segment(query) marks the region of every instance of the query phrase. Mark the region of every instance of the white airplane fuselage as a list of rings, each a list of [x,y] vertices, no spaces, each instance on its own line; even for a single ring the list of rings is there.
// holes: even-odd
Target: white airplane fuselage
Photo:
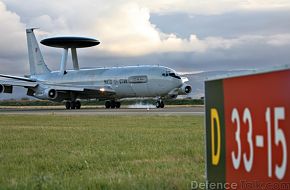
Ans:
[[[173,90],[177,90],[182,87],[183,83],[181,79],[174,70],[167,67],[159,66],[149,66],[136,66],[118,67],[100,68],[92,69],[70,70],[66,71],[65,75],[59,74],[61,73],[57,71],[46,74],[36,75],[29,77],[32,79],[34,79],[40,82],[45,82],[46,84],[79,86],[98,86],[105,85],[110,86],[114,90],[116,94],[113,98],[120,99],[124,98],[143,97],[161,97],[166,96]],[[168,73],[174,73],[176,77],[169,76]]]

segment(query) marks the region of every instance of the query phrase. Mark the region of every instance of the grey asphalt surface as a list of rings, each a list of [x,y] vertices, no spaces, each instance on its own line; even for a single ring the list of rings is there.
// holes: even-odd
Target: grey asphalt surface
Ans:
[[[0,107],[0,114],[23,115],[165,115],[163,116],[170,115],[204,115],[204,106],[189,106],[179,107],[181,106],[175,107],[169,106],[163,109],[149,108],[132,108],[110,109],[106,109],[98,107],[86,107],[79,110],[67,110],[62,107],[16,107],[18,108],[12,107]]]

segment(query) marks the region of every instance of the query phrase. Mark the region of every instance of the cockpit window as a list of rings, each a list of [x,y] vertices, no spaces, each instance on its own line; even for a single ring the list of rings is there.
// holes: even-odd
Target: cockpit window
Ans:
[[[181,77],[177,75],[177,74],[173,72],[167,71],[167,72],[162,74],[162,76],[166,76],[165,77],[169,76],[179,79],[181,79]]]
[[[168,73],[163,73],[162,76],[168,76]]]
[[[169,76],[179,79],[180,79],[182,78],[174,73],[169,73]]]

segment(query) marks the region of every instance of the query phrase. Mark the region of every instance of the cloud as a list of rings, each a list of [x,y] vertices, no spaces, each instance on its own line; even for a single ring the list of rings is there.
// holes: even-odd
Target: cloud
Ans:
[[[263,11],[239,11],[235,12],[225,13],[221,15],[189,15],[185,13],[171,14],[162,15],[158,14],[151,14],[150,19],[151,23],[161,28],[163,33],[173,33],[180,37],[184,38],[188,38],[190,35],[194,34],[200,38],[203,38],[211,36],[218,36],[222,37],[227,38],[237,37],[243,35],[249,35],[253,34],[257,35],[270,35],[286,33],[290,31],[290,10],[284,11],[279,10],[273,11]]]
[[[174,12],[185,12],[189,14],[213,15],[222,14],[228,12],[240,11],[251,10],[259,11],[264,10],[285,10],[290,9],[290,4],[289,0],[242,0],[238,1],[228,0],[220,0],[216,1],[208,0],[170,0],[172,1],[165,0],[161,0],[157,1],[151,0],[144,1],[138,0],[139,3],[146,6],[150,8],[151,11],[162,14],[166,14]]]
[[[146,55],[154,53],[175,52],[192,52],[201,53],[205,52],[209,49],[228,48],[232,47],[236,40],[212,36],[202,39],[192,33],[189,38],[181,38],[173,33],[166,33],[150,22],[150,16],[152,12],[157,12],[162,13],[166,12],[183,11],[198,14],[220,14],[227,11],[250,9],[262,10],[267,9],[277,9],[290,7],[290,2],[281,0],[276,2],[271,0],[265,1],[252,0],[235,2],[227,0],[214,1],[204,0],[198,0],[193,2],[188,0],[176,0],[168,1],[162,0],[157,2],[152,0],[146,1],[132,1],[118,0],[113,2],[95,1],[84,0],[84,2],[80,3],[64,1],[50,1],[41,3],[35,0],[30,0],[23,2],[6,0],[5,2],[16,10],[21,14],[25,14],[26,26],[39,26],[43,30],[41,38],[47,37],[52,35],[67,34],[96,36],[102,43],[97,49],[89,50],[88,53],[92,53],[96,51],[102,51],[104,54],[122,56],[135,56]],[[22,4],[30,4],[35,6],[25,6]],[[276,37],[271,37],[274,42]],[[14,31],[22,32],[17,29]],[[273,46],[273,43],[268,44]]]
[[[20,22],[20,17],[16,14],[12,12],[7,10],[6,6],[0,1],[0,24],[1,22],[0,31],[1,35],[0,42],[0,50],[1,48],[0,54],[2,57],[9,56],[13,54],[22,54],[23,52],[25,41],[25,36],[23,33],[24,29],[25,29],[24,25]]]
[[[29,0],[25,1],[11,0],[3,0],[7,6],[0,2],[0,19],[2,24],[0,30],[6,36],[0,38],[0,49],[1,61],[6,56],[12,62],[27,61],[25,31],[25,27],[41,27],[36,33],[38,39],[60,35],[78,35],[94,37],[101,41],[101,45],[97,47],[79,51],[80,61],[84,60],[82,66],[93,66],[98,59],[98,66],[144,64],[160,64],[184,69],[200,67],[201,69],[212,67],[214,63],[219,67],[224,66],[228,68],[231,61],[256,59],[252,53],[254,48],[260,48],[266,52],[275,47],[281,48],[290,46],[289,34],[283,30],[275,30],[271,33],[255,33],[254,29],[247,33],[252,25],[244,25],[243,31],[234,35],[225,35],[230,27],[242,26],[238,23],[247,23],[248,17],[238,17],[232,12],[253,12],[257,14],[270,12],[290,9],[290,2],[283,0],[266,0],[261,1],[255,0],[232,1],[228,0],[211,1],[207,0],[176,0],[168,1],[164,0],[156,1],[151,0],[145,1],[118,0],[112,1],[97,0],[71,1],[66,0],[60,1],[53,0],[49,1]],[[218,34],[200,30],[200,34],[195,32],[198,28],[189,30],[188,36],[181,36],[172,31],[167,31],[162,27],[151,22],[152,13],[166,16],[169,14],[175,16],[179,11],[194,19],[196,17],[209,19],[219,17],[218,24],[214,25],[210,30],[219,30]],[[46,60],[54,68],[58,68],[61,50],[41,46]],[[178,27],[181,31],[192,25],[185,22]],[[226,28],[219,24],[228,21],[229,17],[233,17]],[[262,27],[260,31],[271,30],[271,24]],[[168,25],[179,25],[169,20]],[[283,28],[284,26],[275,25],[275,27]]]
[[[28,69],[27,61],[25,60],[27,55],[25,33],[24,35],[25,25],[21,23],[19,15],[13,12],[8,10],[4,3],[0,2],[0,35],[1,33],[0,42],[0,73],[16,73],[18,74],[23,73],[24,69],[26,72]],[[25,58],[23,62],[23,57]]]
[[[290,44],[290,34],[280,34],[272,36],[267,39],[268,41],[266,42],[270,45],[275,46],[286,46]]]

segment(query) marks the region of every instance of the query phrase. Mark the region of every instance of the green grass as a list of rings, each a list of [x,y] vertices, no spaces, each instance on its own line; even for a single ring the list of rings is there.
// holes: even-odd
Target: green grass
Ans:
[[[57,116],[53,115],[45,116],[20,116],[0,115],[0,189],[190,189],[191,180],[204,181],[204,138],[203,117],[199,116]]]

